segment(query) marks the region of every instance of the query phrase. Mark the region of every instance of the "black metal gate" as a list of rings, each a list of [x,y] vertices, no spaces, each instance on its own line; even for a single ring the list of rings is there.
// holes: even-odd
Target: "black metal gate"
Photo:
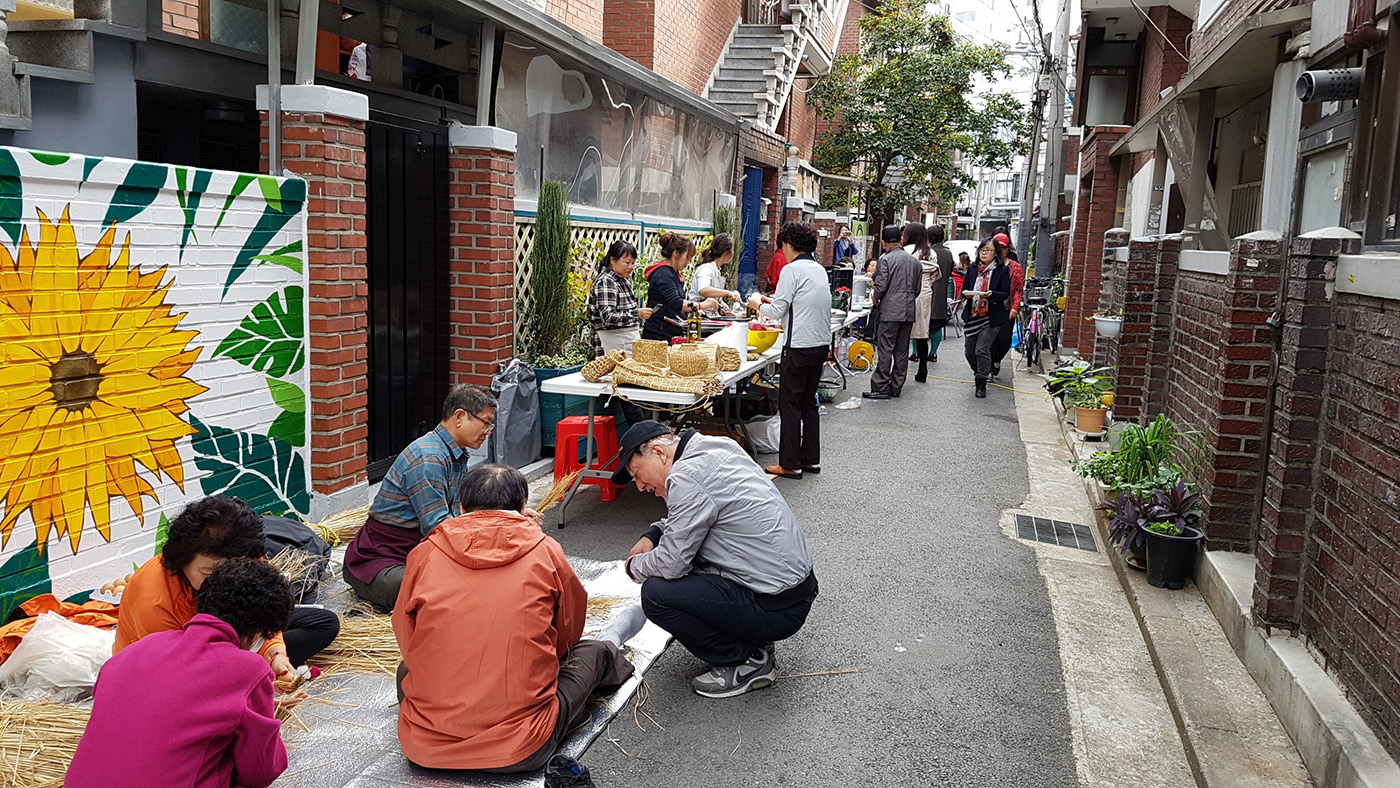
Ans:
[[[372,483],[384,477],[399,452],[439,422],[441,405],[448,389],[449,325],[448,161],[446,131],[444,127],[373,115],[367,128],[368,174],[367,224],[369,309],[368,477]]]

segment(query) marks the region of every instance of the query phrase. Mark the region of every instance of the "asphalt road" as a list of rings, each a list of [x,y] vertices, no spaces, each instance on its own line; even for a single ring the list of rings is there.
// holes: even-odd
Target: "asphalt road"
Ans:
[[[616,744],[599,739],[585,756],[599,786],[926,786],[1054,788],[1077,785],[1060,658],[1047,591],[1030,548],[1005,536],[997,525],[1001,510],[1019,505],[1027,493],[1026,459],[1009,390],[992,389],[986,400],[973,399],[971,385],[933,380],[922,386],[910,381],[901,400],[864,401],[860,410],[829,409],[823,420],[823,474],[777,482],[802,524],[815,554],[821,593],[802,632],[777,646],[779,674],[862,668],[855,674],[791,679],[735,699],[711,700],[692,694],[688,680],[705,666],[675,643],[648,674],[645,709],[664,730],[628,710],[615,720],[608,735]],[[664,501],[632,489],[606,505],[588,488],[573,502],[568,529],[548,528],[570,554],[602,559],[621,559],[650,522],[664,515]],[[954,339],[932,373],[968,377]],[[860,395],[868,380],[858,377],[839,399]]]

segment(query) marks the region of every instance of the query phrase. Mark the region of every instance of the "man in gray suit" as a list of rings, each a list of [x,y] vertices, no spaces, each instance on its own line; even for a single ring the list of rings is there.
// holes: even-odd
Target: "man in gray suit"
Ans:
[[[916,301],[922,287],[922,265],[901,246],[901,228],[892,225],[883,229],[881,239],[885,253],[878,262],[874,282],[873,301],[878,314],[876,365],[871,381],[871,390],[861,395],[868,399],[887,399],[900,396],[907,374],[910,338],[916,311]]]

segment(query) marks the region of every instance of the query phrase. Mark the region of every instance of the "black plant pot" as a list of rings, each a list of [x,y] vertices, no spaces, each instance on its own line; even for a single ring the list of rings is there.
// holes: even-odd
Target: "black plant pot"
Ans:
[[[1146,543],[1147,580],[1151,586],[1171,589],[1182,589],[1193,572],[1198,550],[1198,544],[1203,538],[1203,534],[1197,529],[1186,527],[1181,536],[1169,536],[1142,528]]]

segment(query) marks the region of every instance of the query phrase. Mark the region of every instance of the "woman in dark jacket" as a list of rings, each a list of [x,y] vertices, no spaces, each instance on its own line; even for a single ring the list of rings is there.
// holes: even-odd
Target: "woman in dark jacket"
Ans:
[[[646,269],[646,277],[649,283],[646,306],[654,311],[643,326],[642,339],[669,341],[673,338],[682,335],[686,332],[686,320],[691,311],[697,308],[715,308],[715,299],[693,302],[687,300],[684,283],[680,275],[693,258],[696,248],[695,242],[682,234],[671,232],[663,235],[660,240],[662,260]]]
[[[1009,322],[1009,300],[1011,292],[1011,275],[1005,263],[1006,246],[993,236],[983,240],[979,246],[977,263],[969,268],[964,278],[961,295],[964,300],[965,355],[975,374],[976,397],[984,399],[992,365],[992,346],[1002,326]]]

